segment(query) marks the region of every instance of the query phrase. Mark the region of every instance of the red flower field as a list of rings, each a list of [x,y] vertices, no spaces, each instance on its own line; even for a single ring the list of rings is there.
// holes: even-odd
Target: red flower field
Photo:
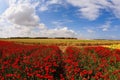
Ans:
[[[82,48],[72,47],[67,47],[64,53],[58,48],[60,47],[55,46],[33,45],[29,45],[19,44],[12,42],[0,41],[0,80],[120,80],[120,50],[118,49],[111,50],[111,49],[99,46],[97,47],[86,47]]]

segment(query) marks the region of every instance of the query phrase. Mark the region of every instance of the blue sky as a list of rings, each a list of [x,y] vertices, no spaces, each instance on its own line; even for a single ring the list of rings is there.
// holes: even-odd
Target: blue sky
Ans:
[[[0,37],[22,37],[24,36],[35,37],[76,37],[82,39],[120,39],[120,8],[119,10],[120,4],[120,0],[0,0]]]

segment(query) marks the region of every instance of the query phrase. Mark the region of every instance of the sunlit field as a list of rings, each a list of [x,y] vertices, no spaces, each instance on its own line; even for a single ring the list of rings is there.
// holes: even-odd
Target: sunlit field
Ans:
[[[120,44],[111,44],[113,45],[104,46],[112,49],[120,49]]]
[[[99,40],[86,40],[58,39],[7,39],[3,40],[3,38],[0,42],[0,80],[120,80],[120,52],[119,45],[120,41]]]
[[[102,46],[112,48],[110,46],[114,44],[115,45],[116,45],[120,44],[120,41],[118,40],[86,40],[72,39],[1,39],[7,41],[11,41],[22,44],[32,44],[47,45],[54,45],[59,46],[60,49],[65,50],[66,47],[69,46],[75,46],[81,48],[81,47],[90,46]]]
[[[72,39],[1,39],[7,41],[12,41],[21,43],[30,44],[41,44],[45,45],[43,44],[47,45],[51,45],[52,44],[60,46],[85,46],[100,45],[109,45],[116,44],[120,44],[120,41],[118,40],[86,40]]]
[[[0,80],[120,80],[120,0],[0,0]]]

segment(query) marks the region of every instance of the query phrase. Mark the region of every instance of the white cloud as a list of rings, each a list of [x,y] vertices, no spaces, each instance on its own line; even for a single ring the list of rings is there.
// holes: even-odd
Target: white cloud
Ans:
[[[81,17],[85,18],[89,20],[93,20],[97,19],[100,15],[100,11],[101,9],[105,9],[110,5],[112,5],[106,0],[67,0],[67,2],[74,6],[79,8],[79,10],[78,10],[80,14],[80,18]]]
[[[76,37],[77,34],[72,30],[71,30],[66,27],[62,27],[64,28],[60,28],[48,29],[47,28],[42,30],[38,29],[38,32],[34,32],[32,33],[36,35],[36,36],[49,37]]]
[[[95,31],[91,29],[87,29],[87,32],[90,33],[94,33]]]
[[[113,11],[114,15],[118,18],[120,18],[120,0],[111,0],[111,1],[113,4],[111,8]]]
[[[35,11],[37,6],[35,6],[39,4],[40,3],[32,4],[28,1],[30,0],[25,0],[25,3],[24,0],[19,0],[19,2],[15,2],[18,0],[13,0],[15,1],[9,0],[13,2],[9,2],[9,6],[6,10],[1,16],[0,14],[0,37],[72,37],[76,36],[76,33],[72,30],[71,30],[66,27],[52,29],[48,29],[45,25],[44,23],[40,22],[40,18],[36,13]],[[54,1],[52,2],[49,3],[51,4],[55,3]]]
[[[55,36],[60,37],[75,37],[76,35],[76,33],[72,30],[70,30],[66,27],[62,27],[64,28],[58,28],[60,29],[57,28],[48,30],[48,31],[47,35],[53,37],[57,37]]]
[[[105,10],[115,15],[116,18],[120,18],[120,0],[67,0],[67,2],[74,6],[79,8],[79,11],[78,9],[80,16],[80,17],[87,18],[85,19],[91,20],[95,20],[102,14],[101,11],[101,10]]]
[[[105,24],[99,27],[100,29],[101,27],[102,31],[108,31],[111,26],[111,22],[109,21],[108,20]]]
[[[41,11],[46,11],[50,9],[53,5],[60,5],[65,7],[67,3],[68,5],[68,3],[71,4],[73,6],[78,8],[79,15],[80,17],[93,21],[91,20],[96,20],[102,13],[101,14],[102,10],[104,10],[108,11],[114,14],[116,16],[114,17],[120,18],[120,7],[119,9],[120,5],[120,0],[33,0],[35,1],[31,0],[9,0],[9,5],[20,4],[24,3],[33,2],[31,3],[35,5],[34,6],[35,8],[36,6],[40,8],[38,9]],[[30,5],[31,6],[33,6],[34,5]]]
[[[48,7],[46,6],[40,6],[40,10],[39,8],[40,11],[44,11],[48,10]]]
[[[38,5],[40,9],[38,10],[43,11],[49,10],[53,5],[60,5],[65,7],[68,3],[75,7],[78,7],[78,10],[80,17],[90,20],[95,20],[102,14],[101,11],[101,10],[105,10],[110,12],[114,14],[116,16],[114,17],[120,18],[120,7],[119,9],[120,5],[120,0],[33,0],[35,1],[31,0],[9,0],[9,5],[20,4],[24,3],[33,2],[31,3],[35,5],[29,5],[31,6],[38,7]]]
[[[23,26],[38,26],[39,24],[39,18],[35,13],[35,9],[34,8],[29,5],[31,4],[20,4],[18,5],[10,6],[3,14],[4,17],[8,19],[8,20],[14,24],[20,25]]]
[[[41,4],[39,5],[40,9],[38,10],[43,11],[49,10],[49,7],[56,4],[59,5],[64,5],[66,3],[62,1],[65,1],[63,0],[50,0],[46,1],[45,0],[41,1]]]
[[[90,20],[95,20],[97,18],[99,18],[97,17],[101,14],[99,14],[99,10],[94,7],[89,8],[91,7],[87,7],[85,8],[81,8],[79,11],[81,12],[80,16]],[[91,12],[91,10],[92,10],[92,11]]]
[[[79,16],[82,18],[84,18],[92,21],[97,19],[102,13],[101,14],[102,10],[105,10],[114,14],[116,16],[114,17],[120,18],[120,7],[119,9],[120,5],[120,0],[49,0],[47,1],[43,0],[42,2],[41,0],[41,5],[38,7],[40,7],[40,11],[44,11],[49,10],[49,7],[55,4],[64,5],[66,5],[68,3],[72,5],[73,6],[78,8]]]
[[[12,24],[8,22],[6,23],[0,24],[0,37],[76,37],[77,34],[72,30],[67,28],[68,27],[57,28],[49,29],[44,25],[46,24],[40,23],[39,26],[35,27],[22,26],[14,24]]]
[[[74,20],[65,19],[64,20],[60,20],[54,21],[51,23],[57,27],[59,27],[63,26],[68,23],[72,23],[73,21]]]

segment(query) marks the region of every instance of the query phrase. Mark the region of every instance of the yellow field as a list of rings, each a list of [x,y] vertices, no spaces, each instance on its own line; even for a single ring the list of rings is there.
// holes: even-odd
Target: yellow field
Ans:
[[[120,49],[120,44],[112,44],[114,45],[104,46],[112,49]]]
[[[51,45],[66,46],[85,46],[100,45],[105,45],[116,44],[120,44],[120,41],[115,40],[117,41],[113,40],[84,40],[70,39],[3,39],[1,40],[11,41],[23,43],[30,44],[40,44]]]

